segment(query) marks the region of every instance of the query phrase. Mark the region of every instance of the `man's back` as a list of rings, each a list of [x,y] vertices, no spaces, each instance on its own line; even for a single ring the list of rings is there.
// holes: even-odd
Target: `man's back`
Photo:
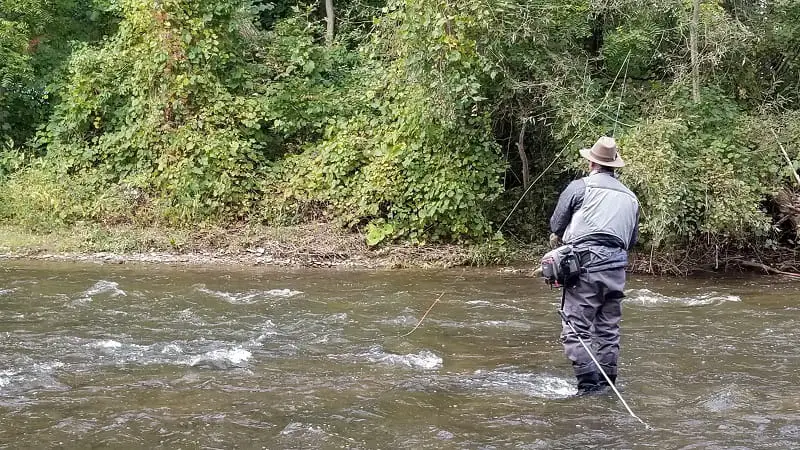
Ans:
[[[562,194],[550,222],[552,232],[559,236],[563,242],[570,244],[592,243],[629,250],[636,242],[638,235],[638,215],[639,203],[636,195],[614,177],[614,172],[596,171],[589,176],[571,183]]]

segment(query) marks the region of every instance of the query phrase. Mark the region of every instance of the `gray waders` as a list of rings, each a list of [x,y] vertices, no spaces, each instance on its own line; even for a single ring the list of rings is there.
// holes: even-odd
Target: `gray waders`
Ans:
[[[598,361],[613,383],[618,372],[618,362],[620,347],[621,300],[624,296],[623,291],[626,279],[626,275],[624,267],[604,270],[582,273],[574,286],[564,289],[562,301],[562,310],[579,335],[587,344],[592,343]],[[591,390],[601,382],[594,363],[576,336],[566,324],[562,323],[561,338],[566,356],[572,363],[578,382],[579,391]]]

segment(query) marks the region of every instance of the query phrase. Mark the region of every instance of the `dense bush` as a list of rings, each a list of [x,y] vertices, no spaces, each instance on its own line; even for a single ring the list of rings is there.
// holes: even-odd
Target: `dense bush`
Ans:
[[[75,225],[81,222],[93,222],[111,225],[122,223],[148,224],[153,215],[142,209],[147,207],[146,200],[141,192],[134,187],[122,184],[109,186],[104,180],[102,174],[87,172],[81,174],[63,176],[50,168],[39,164],[35,164],[19,170],[10,180],[0,186],[0,217],[36,232],[46,232]]]
[[[748,137],[752,130],[747,116],[735,103],[718,92],[710,90],[703,93],[706,101],[698,105],[674,100],[665,110],[656,111],[621,141],[630,164],[625,173],[625,179],[630,182],[643,201],[642,231],[656,246],[662,243],[688,245],[700,237],[714,237],[735,242],[743,242],[753,236],[765,236],[770,229],[767,217],[760,208],[762,201],[777,189],[779,182],[780,155],[776,152],[765,153],[759,143]]]
[[[531,2],[519,0],[367,1],[336,0],[336,39],[326,40],[324,3],[251,0],[163,0],[77,0],[0,2],[0,184],[0,218],[40,227],[65,226],[81,221],[136,221],[135,216],[184,226],[198,221],[287,223],[324,218],[364,231],[370,244],[399,239],[413,242],[481,240],[493,235],[532,180],[537,180],[503,232],[526,241],[539,239],[558,191],[584,168],[575,151],[603,134],[615,134],[630,165],[622,173],[642,199],[642,241],[653,246],[687,246],[702,241],[734,245],[766,239],[773,231],[764,209],[773,194],[793,179],[777,144],[779,138],[793,158],[798,158],[800,83],[797,78],[800,7],[795,1],[701,2],[698,44],[700,101],[692,100],[693,75],[689,48],[691,2],[639,0],[600,3],[583,0]]]

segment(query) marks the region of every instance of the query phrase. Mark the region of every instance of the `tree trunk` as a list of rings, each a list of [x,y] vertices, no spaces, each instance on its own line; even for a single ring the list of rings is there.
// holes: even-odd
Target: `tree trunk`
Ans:
[[[327,25],[326,40],[327,44],[331,44],[333,42],[334,36],[335,10],[334,12],[333,0],[325,0],[326,16]]]
[[[521,129],[517,145],[519,154],[522,164],[522,170],[523,186],[524,190],[523,192],[527,191],[530,184],[529,164],[524,145],[524,140],[527,122],[528,121],[523,120]]]
[[[700,103],[700,85],[699,74],[698,41],[699,14],[700,6],[700,0],[693,0],[693,7],[692,18],[690,24],[690,45],[692,74],[692,98],[695,103]]]

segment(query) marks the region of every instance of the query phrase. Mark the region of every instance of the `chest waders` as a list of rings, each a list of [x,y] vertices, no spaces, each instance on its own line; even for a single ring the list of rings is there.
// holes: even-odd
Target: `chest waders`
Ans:
[[[623,398],[598,361],[589,347],[579,335],[569,320],[563,310],[566,296],[566,288],[562,286],[562,292],[561,305],[558,312],[564,322],[571,330],[575,335],[580,343],[594,362],[597,368],[616,395],[625,407],[629,414],[643,424],[647,429],[651,429],[649,425],[636,415],[634,413]]]

